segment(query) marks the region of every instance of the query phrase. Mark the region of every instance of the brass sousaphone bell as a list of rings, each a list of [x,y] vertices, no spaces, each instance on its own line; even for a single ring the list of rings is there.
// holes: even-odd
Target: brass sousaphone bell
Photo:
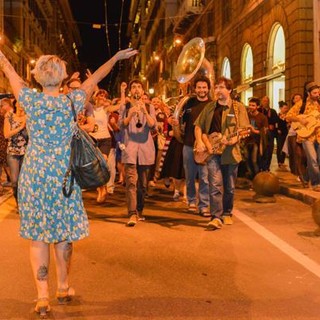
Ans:
[[[197,74],[201,74],[207,76],[212,84],[214,80],[214,74],[212,66],[209,62],[205,57],[205,43],[203,39],[199,37],[196,37],[189,41],[183,48],[178,58],[175,70],[175,76],[178,82],[182,84],[188,82]],[[173,115],[173,117],[179,121],[179,126],[173,126],[173,134],[176,139],[180,142],[182,142],[183,133],[184,129],[181,123],[182,114],[184,107],[187,102],[193,95],[187,95],[181,99],[175,108]]]

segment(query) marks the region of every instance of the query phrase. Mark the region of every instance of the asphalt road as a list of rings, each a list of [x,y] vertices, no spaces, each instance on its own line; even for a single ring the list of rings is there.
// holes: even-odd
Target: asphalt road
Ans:
[[[51,319],[210,319],[319,319],[320,289],[320,238],[314,236],[315,225],[312,219],[310,207],[296,200],[278,196],[276,203],[258,204],[252,200],[253,191],[237,190],[234,223],[217,231],[204,231],[209,219],[186,213],[186,203],[171,201],[172,192],[159,185],[150,191],[146,211],[147,220],[132,228],[125,227],[126,215],[124,189],[117,190],[104,205],[96,205],[94,192],[84,192],[84,198],[90,221],[90,237],[76,243],[71,280],[77,294],[73,302],[67,306],[59,306],[54,298],[55,286],[54,263],[50,266]],[[14,202],[11,198],[0,205],[0,319],[36,319],[33,309],[36,296],[28,256],[28,242],[18,237],[19,217],[15,212]]]

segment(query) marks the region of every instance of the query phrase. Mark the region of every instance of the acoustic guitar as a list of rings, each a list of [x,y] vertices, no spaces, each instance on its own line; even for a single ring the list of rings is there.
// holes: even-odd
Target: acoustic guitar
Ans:
[[[193,150],[194,158],[195,162],[199,164],[205,164],[209,159],[212,155],[221,155],[226,147],[226,145],[221,141],[224,137],[221,133],[214,132],[209,135],[208,134],[208,138],[212,148],[210,151],[207,149],[201,151],[197,151],[197,147],[196,142]],[[251,129],[252,128],[240,128],[235,132],[225,136],[225,140],[230,140],[235,137],[236,137],[237,135],[238,139],[237,143],[242,139],[250,135]]]
[[[313,134],[315,130],[316,129],[320,127],[320,114],[318,111],[314,110],[309,114],[302,114],[298,115],[298,118],[307,120],[308,121],[306,125],[301,124],[299,121],[293,122],[291,123],[291,127],[296,131],[298,136],[302,138],[307,138]]]

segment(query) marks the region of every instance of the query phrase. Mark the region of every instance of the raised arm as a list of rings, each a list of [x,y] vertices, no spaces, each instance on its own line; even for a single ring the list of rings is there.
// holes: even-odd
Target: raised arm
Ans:
[[[0,51],[0,68],[4,73],[9,80],[11,88],[12,88],[14,96],[18,100],[19,93],[22,88],[27,86],[26,85],[26,84],[21,77],[17,74],[15,70],[11,64],[5,56],[1,50]]]
[[[91,96],[96,85],[105,77],[106,77],[116,63],[121,60],[127,59],[137,54],[139,52],[136,50],[132,50],[134,49],[130,48],[120,51],[119,51],[109,60],[97,69],[92,75],[88,77],[88,79],[84,81],[80,88],[86,92],[87,96]]]

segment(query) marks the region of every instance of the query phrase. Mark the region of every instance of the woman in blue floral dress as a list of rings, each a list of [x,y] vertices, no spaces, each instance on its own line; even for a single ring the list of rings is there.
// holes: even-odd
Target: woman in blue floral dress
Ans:
[[[18,200],[21,220],[20,225],[20,235],[24,238],[31,240],[30,253],[31,263],[38,294],[38,298],[35,310],[44,318],[50,309],[49,302],[48,276],[50,244],[54,244],[54,248],[57,276],[57,296],[59,303],[67,303],[75,292],[69,286],[68,277],[72,248],[72,242],[88,236],[88,220],[83,204],[80,186],[76,186],[70,198],[64,198],[62,191],[63,178],[69,164],[71,139],[75,128],[71,107],[72,99],[77,114],[81,111],[87,98],[91,97],[94,87],[108,74],[115,63],[120,60],[127,59],[136,54],[136,50],[129,49],[120,51],[104,64],[85,81],[84,81],[79,90],[75,90],[68,96],[61,94],[59,90],[63,81],[67,77],[65,62],[56,56],[50,55],[40,56],[32,72],[37,82],[42,86],[43,92],[39,93],[27,88],[25,84],[1,51],[0,52],[0,68],[8,78],[14,94],[27,116],[27,128],[29,136],[29,141],[19,179]]]

